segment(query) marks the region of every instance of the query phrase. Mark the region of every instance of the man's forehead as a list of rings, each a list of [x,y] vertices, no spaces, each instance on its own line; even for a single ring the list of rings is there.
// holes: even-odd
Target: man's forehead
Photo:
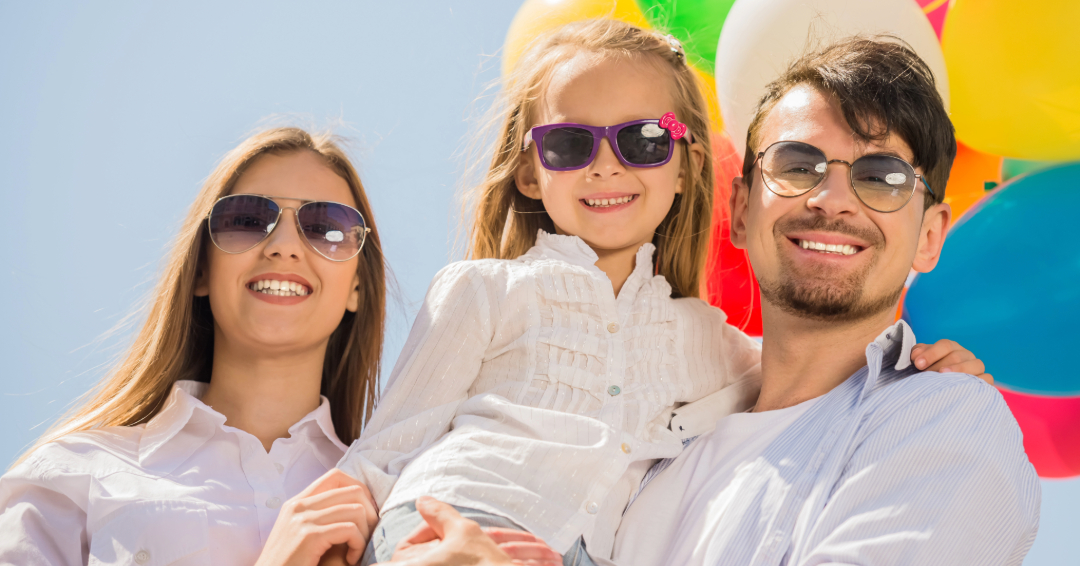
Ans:
[[[796,85],[783,96],[767,114],[762,124],[758,151],[763,151],[770,145],[778,141],[801,141],[818,147],[824,151],[829,159],[853,160],[865,154],[880,154],[893,155],[909,162],[913,161],[914,153],[903,139],[892,133],[883,140],[865,140],[856,134],[845,120],[835,97],[809,85]]]

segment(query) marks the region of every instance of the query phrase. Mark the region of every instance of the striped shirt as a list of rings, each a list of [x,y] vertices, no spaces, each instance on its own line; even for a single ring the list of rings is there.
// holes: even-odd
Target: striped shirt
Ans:
[[[693,465],[716,439],[707,431],[674,460],[662,462],[658,473],[628,509],[616,541],[614,560],[621,566],[667,565],[675,555],[682,563],[711,565],[936,564],[984,566],[1020,564],[1033,543],[1038,526],[1040,483],[1024,452],[1020,430],[997,390],[969,375],[919,372],[909,363],[914,337],[908,325],[899,321],[866,348],[867,365],[823,397],[762,450],[738,464],[738,473],[717,477]]]
[[[338,466],[367,484],[384,511],[424,495],[509,518],[547,541],[557,551],[564,552],[583,535],[592,554],[609,555],[621,514],[642,477],[656,459],[676,456],[682,449],[680,436],[669,429],[673,408],[760,375],[760,345],[726,323],[723,312],[696,298],[671,299],[671,286],[653,270],[651,243],[638,250],[635,267],[616,298],[610,280],[595,264],[598,256],[578,237],[539,233],[536,246],[517,260],[484,260],[453,263],[436,276],[372,420]]]

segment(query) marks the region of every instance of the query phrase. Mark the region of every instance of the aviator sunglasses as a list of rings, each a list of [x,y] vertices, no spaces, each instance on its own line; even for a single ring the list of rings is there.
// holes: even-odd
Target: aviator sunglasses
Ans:
[[[358,255],[370,230],[359,211],[348,205],[332,202],[276,197],[285,200],[295,200],[303,203],[298,207],[281,207],[270,197],[262,195],[239,194],[224,197],[216,201],[207,216],[210,238],[221,251],[231,254],[238,254],[250,250],[267,238],[278,224],[283,210],[292,210],[296,218],[298,231],[311,248],[324,257],[332,261],[347,261]]]
[[[822,150],[812,145],[796,141],[778,141],[758,153],[754,163],[761,161],[760,173],[765,186],[772,192],[781,197],[797,197],[814,189],[825,179],[829,164],[838,163],[848,166],[851,186],[861,202],[875,211],[885,213],[897,211],[905,206],[915,192],[918,180],[922,182],[930,194],[936,197],[935,193],[922,175],[915,173],[913,166],[898,157],[883,155],[865,155],[852,162],[837,159],[829,160]]]
[[[676,120],[674,113],[669,112],[658,119],[637,120],[611,126],[601,127],[572,123],[560,123],[533,127],[526,135],[521,151],[526,151],[531,143],[535,142],[542,165],[551,171],[567,171],[581,169],[592,163],[599,149],[601,139],[607,139],[619,161],[625,166],[643,168],[661,166],[669,162],[673,154],[674,141],[686,137],[686,142],[693,143],[693,139],[686,126]]]

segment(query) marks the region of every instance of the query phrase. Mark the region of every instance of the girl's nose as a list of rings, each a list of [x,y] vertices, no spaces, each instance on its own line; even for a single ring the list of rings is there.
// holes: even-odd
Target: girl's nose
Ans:
[[[609,141],[606,138],[601,140],[599,149],[594,160],[589,166],[588,173],[590,177],[597,178],[604,178],[624,174],[626,169],[616,155]]]
[[[300,234],[296,218],[295,210],[291,208],[283,208],[276,225],[267,238],[263,252],[266,257],[273,259],[282,259],[286,258],[297,259],[304,257],[305,245]]]

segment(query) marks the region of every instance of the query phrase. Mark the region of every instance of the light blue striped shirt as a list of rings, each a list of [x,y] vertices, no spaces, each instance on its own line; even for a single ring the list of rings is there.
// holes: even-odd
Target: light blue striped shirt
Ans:
[[[663,564],[675,549],[693,548],[694,563],[725,565],[973,565],[1019,565],[1033,543],[1038,526],[1040,483],[1024,452],[1020,430],[998,391],[971,375],[918,372],[909,361],[915,337],[907,325],[899,321],[866,348],[867,365],[819,400],[754,458],[743,464],[736,483],[690,485],[679,475],[680,463],[694,461],[694,451],[710,441],[709,436],[689,445],[677,459],[661,461],[645,479],[652,484],[628,507],[616,541],[615,558],[619,566]],[[710,529],[701,528],[700,500],[709,497]],[[715,413],[707,430],[681,430],[686,438],[712,429],[725,412]]]

